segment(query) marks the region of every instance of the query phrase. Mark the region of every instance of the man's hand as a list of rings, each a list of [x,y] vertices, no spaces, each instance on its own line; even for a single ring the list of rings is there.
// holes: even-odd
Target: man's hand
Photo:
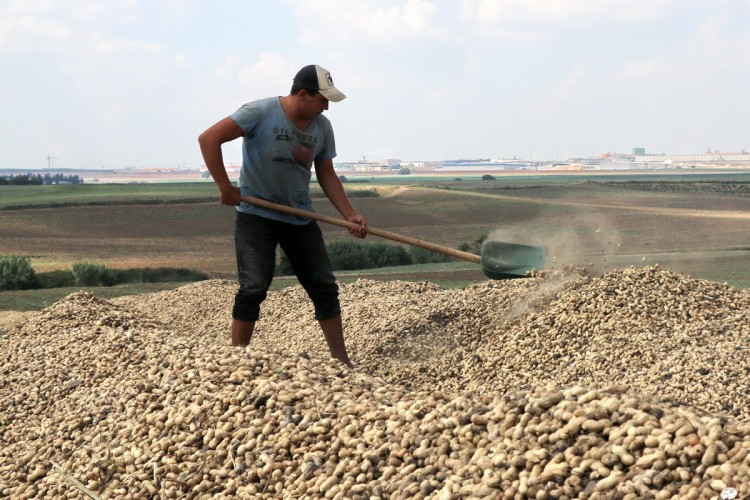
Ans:
[[[349,233],[354,236],[361,239],[365,238],[367,234],[366,227],[366,222],[365,217],[359,214],[349,217],[347,220],[356,224],[359,226],[349,228]]]
[[[234,186],[230,186],[220,191],[220,200],[221,204],[231,206],[235,206],[239,205],[241,200],[240,197],[241,191],[239,187]]]
[[[210,174],[220,191],[220,202],[225,205],[235,206],[240,204],[240,189],[232,185],[225,168],[223,158],[221,145],[240,137],[244,134],[243,130],[237,125],[231,117],[226,117],[210,127],[199,136],[198,140],[205,164]]]

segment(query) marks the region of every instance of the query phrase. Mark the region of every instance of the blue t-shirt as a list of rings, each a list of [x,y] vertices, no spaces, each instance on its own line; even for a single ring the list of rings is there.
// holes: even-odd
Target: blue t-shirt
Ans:
[[[252,196],[309,211],[313,210],[309,192],[311,170],[315,160],[330,160],[336,156],[334,136],[331,124],[327,118],[321,115],[316,116],[308,127],[301,131],[284,113],[279,97],[272,97],[251,102],[243,106],[230,116],[244,132],[243,143],[243,163],[239,183],[242,194]],[[309,223],[311,219],[298,217],[280,212],[250,205],[243,202],[237,207],[239,211],[298,225]]]

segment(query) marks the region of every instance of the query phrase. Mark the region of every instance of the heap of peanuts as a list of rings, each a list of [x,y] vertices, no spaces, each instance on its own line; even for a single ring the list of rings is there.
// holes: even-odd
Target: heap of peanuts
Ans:
[[[219,280],[196,283],[172,291],[105,301],[89,293],[77,292],[0,334],[0,495],[16,498],[434,498],[747,498],[750,494],[750,292],[652,267],[620,269],[596,278],[575,273],[541,274],[525,280],[489,281],[459,290],[444,290],[430,283],[360,281],[340,286],[347,345],[356,369],[349,370],[330,358],[304,290],[297,286],[269,294],[250,347],[230,347],[228,329],[235,283]]]

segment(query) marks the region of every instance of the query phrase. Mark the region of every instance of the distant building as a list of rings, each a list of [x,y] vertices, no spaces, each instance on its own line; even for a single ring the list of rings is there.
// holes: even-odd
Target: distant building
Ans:
[[[566,162],[557,165],[553,170],[630,170],[640,168],[633,161],[632,157],[619,154],[605,154],[599,156],[583,158],[571,158]]]
[[[225,162],[224,165],[227,173],[239,173],[242,168],[242,164],[239,162]],[[201,174],[209,172],[205,165],[202,165],[198,168]]]
[[[560,161],[556,160],[538,161],[526,160],[518,158],[461,158],[441,161],[421,160],[405,162],[397,159],[391,159],[368,161],[363,157],[361,161],[336,163],[335,169],[360,172],[396,172],[403,167],[413,172],[426,171],[444,172],[537,171],[548,170],[552,171],[567,170],[573,171],[612,170],[649,170],[709,167],[750,168],[750,151],[731,152],[709,151],[703,154],[682,155],[662,154],[646,154],[646,147],[633,147],[630,153],[609,152],[588,157],[573,157]]]
[[[367,172],[367,171],[376,172],[381,172],[385,171],[398,170],[401,165],[401,160],[395,159],[378,160],[374,161],[367,161],[364,157],[362,160],[355,162],[342,162],[334,164],[336,168],[341,170]]]
[[[406,162],[398,164],[400,165],[398,166],[403,167],[411,169],[423,169],[427,168],[425,162]]]
[[[438,164],[437,168],[448,171],[495,170],[536,170],[545,162],[514,159],[458,159],[456,160],[447,160]]]
[[[712,153],[697,155],[672,155],[664,154],[639,156],[635,158],[636,162],[641,163],[669,165],[698,165],[702,164],[711,165],[723,165],[750,166],[750,154],[744,151],[740,152],[723,152],[715,151]]]

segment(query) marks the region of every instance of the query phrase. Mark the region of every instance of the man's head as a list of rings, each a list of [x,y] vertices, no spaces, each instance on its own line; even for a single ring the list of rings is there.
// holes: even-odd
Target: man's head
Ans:
[[[301,90],[305,90],[312,95],[319,93],[326,99],[333,102],[339,102],[346,98],[344,94],[334,87],[333,80],[329,71],[317,65],[309,65],[302,68],[294,77],[291,94],[296,94]]]

